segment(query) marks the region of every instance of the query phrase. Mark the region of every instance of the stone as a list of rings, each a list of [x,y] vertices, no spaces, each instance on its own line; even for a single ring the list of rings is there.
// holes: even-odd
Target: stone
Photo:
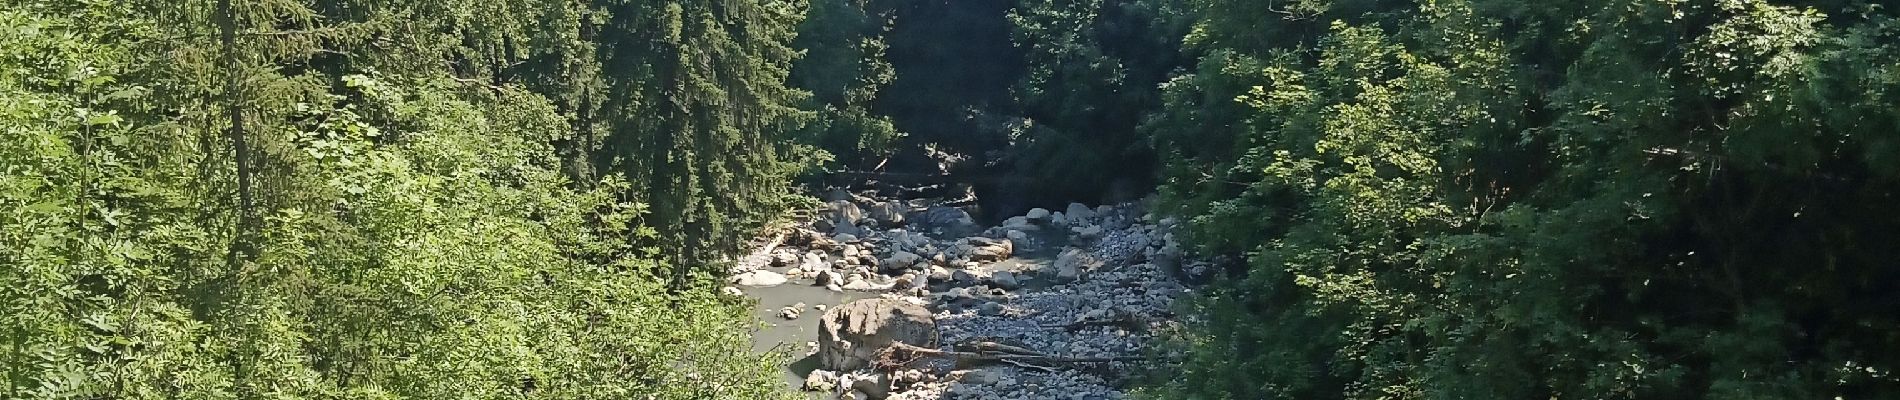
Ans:
[[[999,271],[992,274],[990,280],[995,286],[1006,289],[1015,289],[1020,287],[1020,283],[1015,273],[1008,271]]]
[[[817,272],[828,271],[832,269],[830,263],[826,262],[822,254],[816,253],[806,253],[802,257],[798,268],[808,271]]]
[[[874,203],[864,208],[864,215],[875,222],[879,227],[892,227],[901,226],[904,222],[906,207],[902,203],[893,200],[884,202]]]
[[[842,284],[843,278],[837,271],[823,271],[815,273],[813,276],[814,280],[813,286],[823,286],[835,284]]]
[[[979,315],[988,316],[1000,316],[1003,312],[1003,306],[1000,304],[992,302],[987,302],[977,306],[977,311]]]
[[[1064,211],[1065,216],[1072,221],[1077,221],[1090,219],[1094,217],[1096,213],[1088,207],[1079,203],[1070,203]]]
[[[968,212],[956,207],[939,206],[926,208],[921,211],[908,214],[906,220],[913,229],[924,231],[936,231],[953,235],[967,234],[981,229]]]
[[[986,262],[1000,261],[1009,257],[1013,251],[1013,245],[1010,240],[984,237],[969,237],[961,240],[958,246],[959,252],[964,258],[971,261]]]
[[[765,270],[755,270],[733,276],[730,282],[742,286],[774,286],[786,283],[788,279],[783,275],[779,273]]]
[[[858,257],[862,251],[859,246],[852,244],[846,244],[841,250],[840,254],[847,259]]]
[[[865,218],[864,211],[855,204],[848,200],[835,200],[827,203],[827,207],[825,211],[821,216],[835,225],[840,226],[856,225],[861,220]]]
[[[771,260],[771,265],[775,267],[788,267],[797,265],[801,258],[799,254],[789,251],[778,251],[773,253]]]
[[[1050,210],[1042,208],[1033,208],[1024,215],[1027,219],[1032,220],[1041,221],[1049,218],[1051,214]]]
[[[1101,266],[1104,262],[1090,252],[1080,249],[1071,248],[1062,252],[1054,263],[1055,277],[1062,281],[1072,281],[1078,279],[1083,275]]]
[[[954,277],[952,272],[948,269],[941,266],[930,266],[927,276],[930,282],[945,282],[950,281]]]
[[[837,373],[831,371],[819,369],[820,370],[814,370],[806,376],[802,389],[807,391],[828,392],[835,390],[838,379]]]
[[[789,306],[780,309],[779,314],[780,317],[787,320],[794,320],[801,316],[802,311],[802,307],[795,307]]]
[[[855,234],[851,233],[837,233],[831,239],[832,241],[838,243],[852,243],[857,242],[861,239]]]
[[[1010,239],[1013,245],[1017,242],[1028,242],[1028,234],[1021,230],[1009,230],[1005,235],[1006,238]]]
[[[1084,226],[1077,226],[1071,229],[1076,236],[1083,238],[1090,238],[1099,237],[1103,232],[1103,228],[1099,225],[1088,225]]]
[[[1064,225],[1068,224],[1071,219],[1065,213],[1061,212],[1054,212],[1049,219],[1049,223],[1053,225]]]
[[[885,271],[901,271],[909,269],[911,266],[923,261],[923,256],[906,251],[898,251],[881,261],[879,265]]]
[[[919,286],[917,284],[919,281],[916,274],[906,274],[897,278],[893,283],[892,288],[896,290],[905,290],[914,288]]]
[[[889,289],[894,285],[890,284],[879,284],[867,279],[860,279],[844,284],[841,289],[855,291],[876,291]]]
[[[954,281],[967,284],[975,283],[979,280],[975,275],[964,269],[960,269],[952,272],[951,277]]]
[[[1037,228],[1028,218],[1021,216],[1015,216],[1007,219],[1002,223],[1001,228],[1011,230],[1032,230]]]
[[[824,369],[837,370],[853,370],[868,367],[878,351],[894,343],[930,348],[934,348],[939,338],[935,318],[929,310],[921,306],[891,299],[878,298],[857,300],[834,308],[826,312],[819,323],[819,362]]]
[[[868,399],[884,399],[890,396],[891,383],[887,376],[882,373],[871,372],[854,374],[853,378],[849,379],[850,383],[849,388],[863,395]]]
[[[722,293],[729,296],[740,297],[745,295],[743,291],[735,287],[729,286],[722,288]]]

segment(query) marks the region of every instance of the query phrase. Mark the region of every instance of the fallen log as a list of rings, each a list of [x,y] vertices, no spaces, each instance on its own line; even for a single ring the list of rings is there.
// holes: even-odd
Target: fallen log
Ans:
[[[880,370],[893,371],[918,360],[935,357],[951,359],[961,366],[970,366],[991,363],[1001,363],[1046,370],[1067,366],[1071,364],[1140,361],[1151,359],[1145,356],[1088,357],[1056,356],[1017,347],[990,342],[978,342],[955,346],[963,350],[941,350],[921,347],[900,343],[894,343],[880,351],[876,364]]]

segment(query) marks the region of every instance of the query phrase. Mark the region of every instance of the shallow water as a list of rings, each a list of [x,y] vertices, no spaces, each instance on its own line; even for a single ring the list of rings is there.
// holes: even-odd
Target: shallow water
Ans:
[[[796,356],[806,354],[808,348],[807,343],[817,340],[818,325],[823,312],[812,307],[821,304],[829,308],[854,300],[877,297],[877,293],[853,292],[833,292],[821,286],[811,286],[811,279],[794,279],[785,284],[771,287],[749,287],[741,288],[747,295],[757,299],[758,303],[754,310],[755,317],[765,325],[753,334],[753,351],[763,353],[777,348]],[[802,385],[805,375],[817,366],[815,357],[805,357],[788,365],[786,371],[787,382],[795,388]],[[804,303],[801,316],[793,321],[780,318],[779,312],[783,307]],[[786,268],[766,268],[775,272],[784,272]]]

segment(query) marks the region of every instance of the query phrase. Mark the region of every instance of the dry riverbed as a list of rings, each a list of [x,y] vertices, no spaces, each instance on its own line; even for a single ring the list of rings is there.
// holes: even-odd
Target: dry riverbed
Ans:
[[[785,233],[736,264],[728,293],[758,298],[760,318],[770,326],[756,334],[756,350],[784,349],[804,357],[788,367],[788,383],[825,398],[952,399],[1120,399],[1127,380],[1152,354],[1154,335],[1177,324],[1172,303],[1191,290],[1179,279],[1207,273],[1207,263],[1185,259],[1171,231],[1174,221],[1150,217],[1136,204],[1088,207],[1076,203],[1061,211],[1036,209],[992,227],[978,226],[964,210],[916,201],[883,200],[838,193],[814,221]]]

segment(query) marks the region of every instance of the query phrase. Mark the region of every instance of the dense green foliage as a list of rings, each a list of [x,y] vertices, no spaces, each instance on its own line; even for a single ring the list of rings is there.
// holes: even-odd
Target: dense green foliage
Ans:
[[[748,353],[746,305],[709,293],[723,258],[801,200],[790,182],[817,166],[863,170],[905,163],[924,171],[960,159],[980,173],[1006,175],[992,211],[1132,197],[1158,185],[1161,212],[1179,216],[1198,255],[1225,261],[1175,344],[1188,355],[1147,389],[1151,397],[1194,399],[1900,398],[1900,268],[1900,215],[1892,212],[1900,174],[1900,10],[1876,0],[667,0],[663,1],[231,0],[160,1],[0,0],[0,210],[0,398],[594,398],[747,399],[782,397],[775,356]]]
[[[1195,25],[1186,40],[1199,65],[1169,83],[1164,108],[1145,124],[1165,159],[1163,198],[1185,216],[1203,253],[1244,257],[1202,302],[1180,375],[1156,390],[1159,398],[1436,399],[1704,398],[1708,399],[1889,398],[1900,396],[1900,299],[1892,289],[1900,274],[1891,264],[1900,216],[1885,208],[1900,187],[1900,132],[1900,10],[1869,1],[1710,0],[1706,1],[1589,0],[1281,1],[1199,0],[1190,5]]]
[[[1027,52],[1027,75],[1014,89],[1026,120],[1010,157],[1012,170],[1035,179],[1032,186],[1046,193],[1043,204],[1103,197],[1133,198],[1150,188],[1155,164],[1149,141],[1136,129],[1142,117],[1160,106],[1160,86],[1180,63],[1180,40],[1186,32],[1177,1],[1026,0],[1010,13],[1015,42]]]
[[[793,53],[786,46],[803,8],[794,2],[755,2],[756,9],[720,9],[721,1],[584,5],[565,1],[489,2],[362,0],[310,3],[290,1],[110,2],[19,0],[0,3],[0,209],[0,367],[4,398],[771,398],[782,390],[774,357],[749,353],[747,308],[700,285],[667,287],[671,269],[656,244],[756,224],[785,202],[782,181],[800,157],[785,136],[802,93],[783,86]],[[672,140],[672,146],[627,148],[617,143]],[[601,65],[653,65],[652,71]]]

